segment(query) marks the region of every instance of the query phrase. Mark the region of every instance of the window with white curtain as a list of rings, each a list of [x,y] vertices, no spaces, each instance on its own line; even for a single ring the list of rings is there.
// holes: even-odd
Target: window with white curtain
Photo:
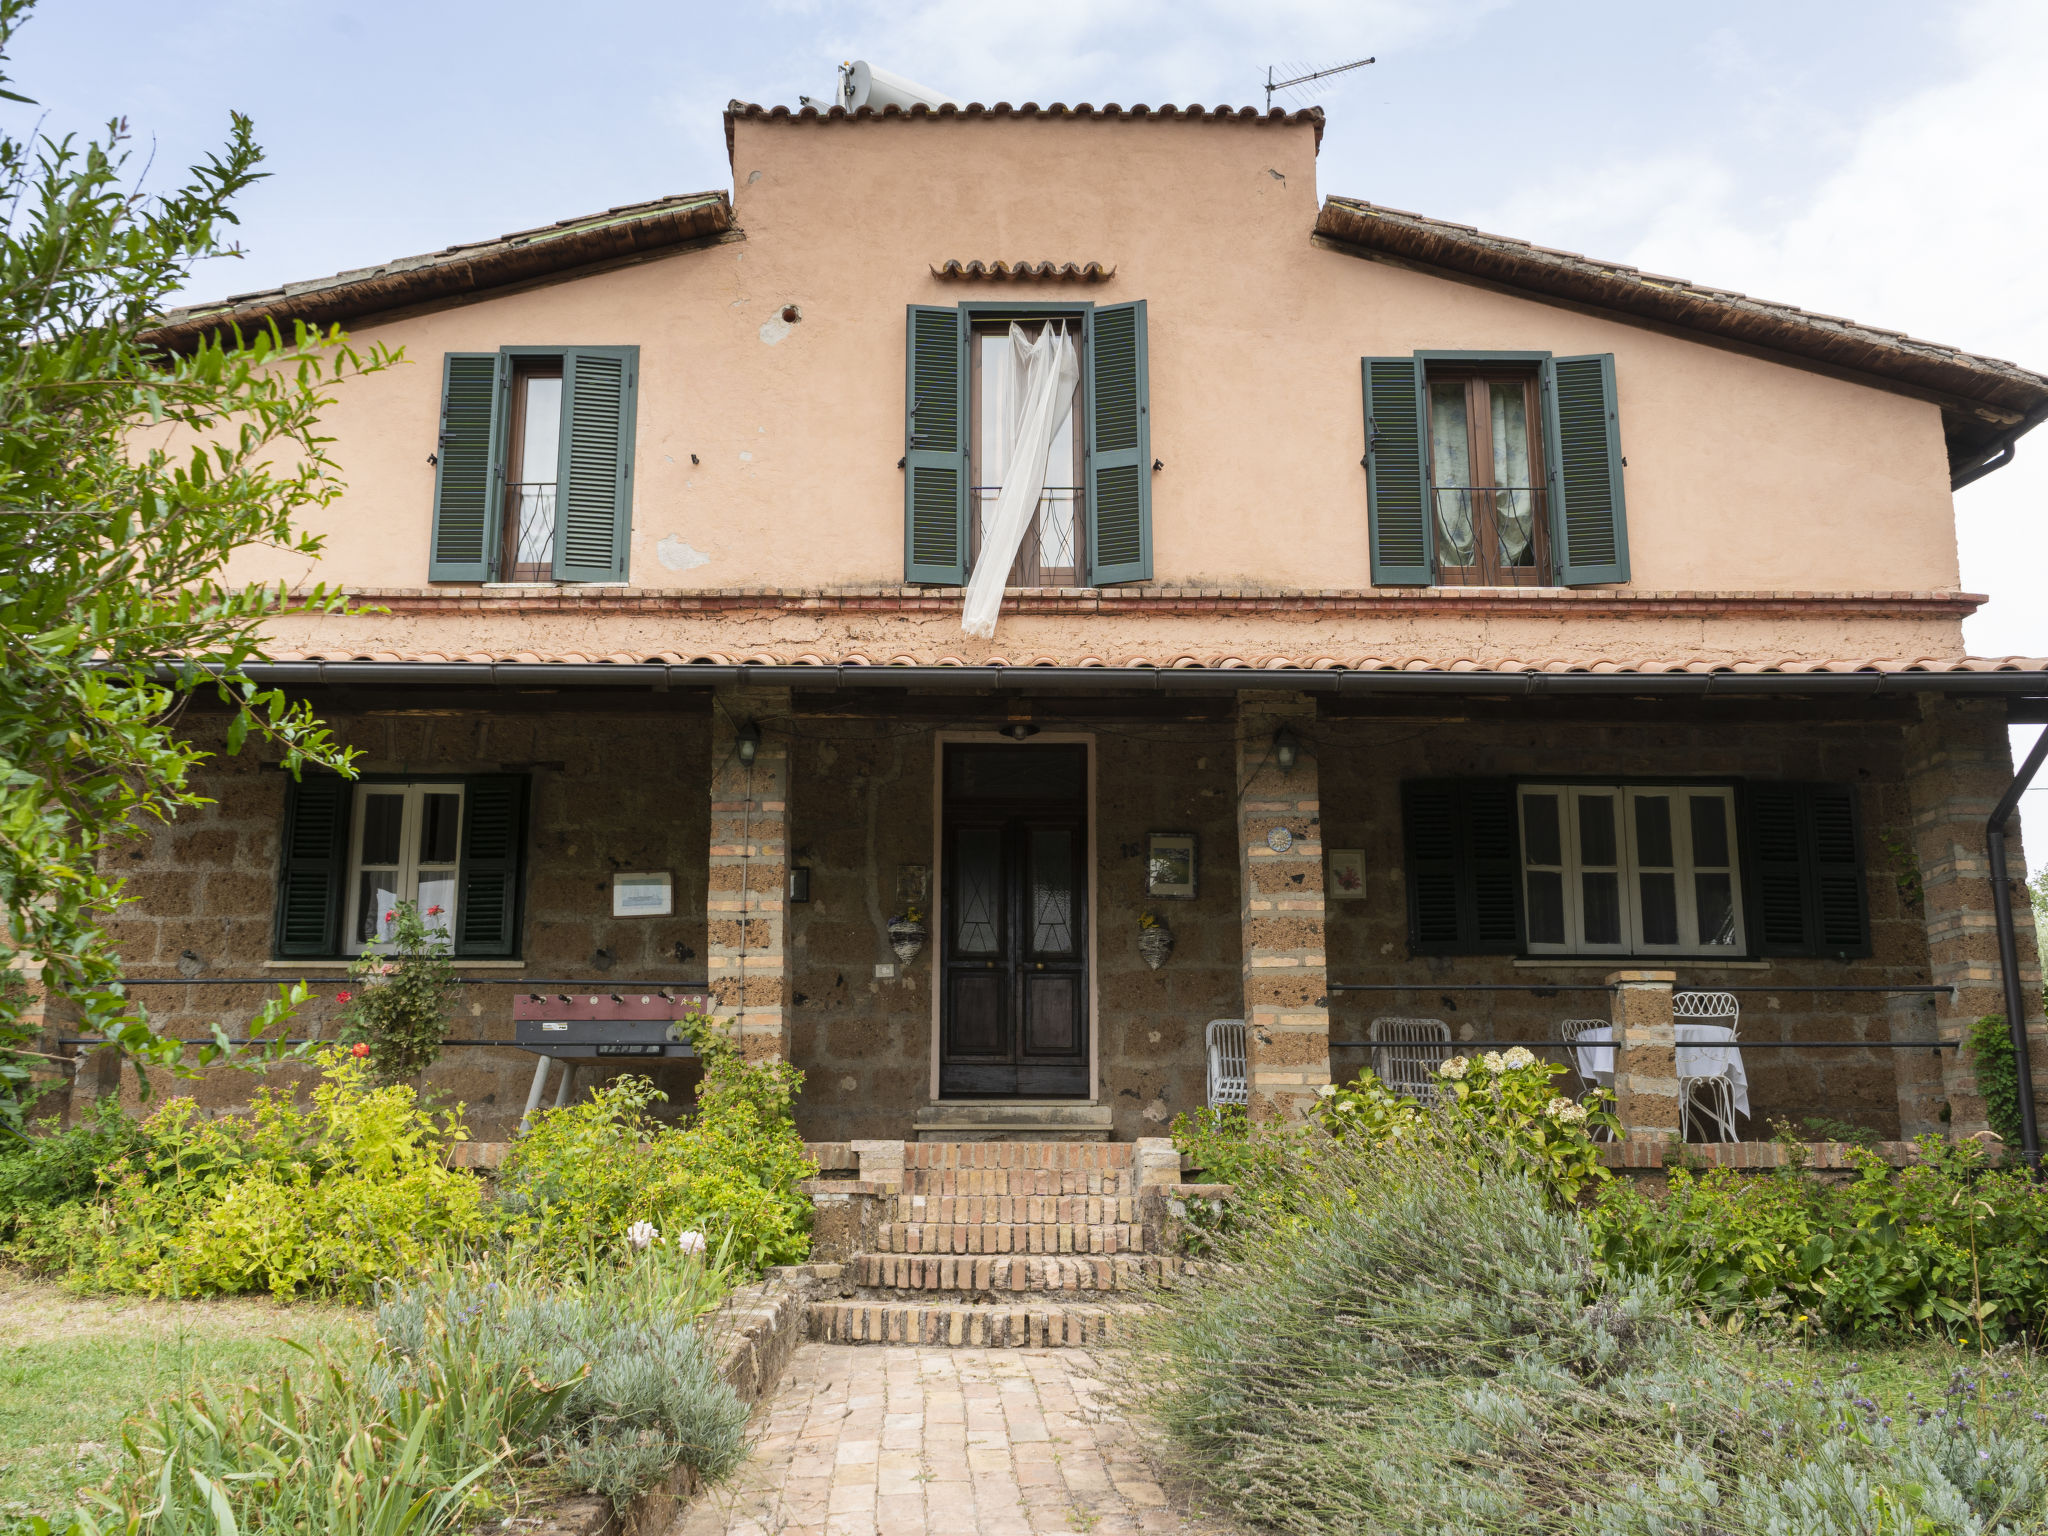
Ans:
[[[1745,950],[1732,789],[1724,786],[1688,785],[1525,785],[1519,788],[1523,890],[1528,953],[1535,954],[1742,954]]]
[[[393,928],[392,914],[397,900],[415,901],[428,926],[452,934],[457,897],[464,784],[446,781],[414,784],[374,783],[356,785],[350,851],[346,952],[357,955],[389,942]]]

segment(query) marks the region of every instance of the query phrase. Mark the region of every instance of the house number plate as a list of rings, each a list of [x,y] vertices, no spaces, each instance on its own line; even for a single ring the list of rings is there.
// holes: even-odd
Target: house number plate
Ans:
[[[1294,839],[1291,829],[1283,825],[1274,827],[1268,831],[1266,841],[1270,850],[1276,853],[1286,853],[1291,849]]]

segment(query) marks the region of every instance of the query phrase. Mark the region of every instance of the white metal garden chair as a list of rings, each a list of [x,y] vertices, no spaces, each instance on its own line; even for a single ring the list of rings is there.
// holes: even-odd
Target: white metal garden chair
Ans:
[[[1695,1124],[1714,1133],[1713,1138],[1732,1142],[1738,1139],[1734,1088],[1729,1067],[1724,1065],[1717,1073],[1694,1075],[1686,1073],[1685,1053],[1682,1044],[1678,1053],[1681,1094],[1681,1138],[1690,1142]],[[1733,994],[1725,991],[1690,991],[1673,993],[1672,1006],[1674,1024],[1695,1023],[1726,1026],[1731,1044],[1738,1037],[1739,1003]]]
[[[1566,1050],[1567,1062],[1578,1085],[1577,1102],[1588,1108],[1594,1095],[1602,1086],[1595,1077],[1586,1071],[1578,1044],[1579,1035],[1594,1029],[1612,1031],[1611,1021],[1604,1019],[1574,1019],[1561,1021],[1557,1026],[1557,1037]],[[1595,1139],[1612,1140],[1612,1132],[1602,1126],[1594,1131]]]
[[[1206,1029],[1208,1104],[1213,1107],[1227,1105],[1245,1106],[1248,1101],[1246,1028],[1244,1020],[1218,1019],[1209,1022]]]
[[[1436,1019],[1376,1018],[1369,1023],[1368,1038],[1372,1043],[1371,1064],[1374,1074],[1395,1093],[1414,1097],[1423,1104],[1436,1103],[1441,1082],[1437,1068],[1452,1055],[1449,1024]]]

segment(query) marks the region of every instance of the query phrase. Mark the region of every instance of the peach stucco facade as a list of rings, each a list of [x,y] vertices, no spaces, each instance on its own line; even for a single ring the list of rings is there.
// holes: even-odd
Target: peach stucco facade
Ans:
[[[1928,401],[1654,327],[1353,254],[1317,240],[1316,127],[1304,121],[899,118],[827,121],[733,120],[734,230],[722,239],[644,262],[352,327],[358,339],[405,349],[406,365],[343,386],[327,419],[349,490],[311,525],[327,542],[318,563],[250,553],[239,574],[344,585],[387,613],[280,624],[273,645],[280,655],[603,656],[916,661],[1479,663],[1490,667],[1696,658],[1714,665],[1961,655],[1957,556],[1940,410]],[[1079,599],[1007,612],[992,644],[960,633],[956,595],[902,589],[905,305],[1016,298],[1148,302],[1154,579],[1110,613]],[[1490,604],[1468,593],[1371,588],[1360,357],[1421,349],[1614,354],[1633,570],[1623,605],[1542,589]],[[627,590],[578,588],[571,603],[516,588],[427,584],[442,354],[519,344],[637,344],[641,357]],[[947,259],[1097,262],[1115,272],[1106,282],[975,283],[933,275]],[[722,593],[716,613],[660,600]]]

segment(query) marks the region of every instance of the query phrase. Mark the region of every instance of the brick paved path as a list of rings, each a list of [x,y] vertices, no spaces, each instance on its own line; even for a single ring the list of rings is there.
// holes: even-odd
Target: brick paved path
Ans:
[[[1226,1529],[1215,1522],[1184,1520],[1175,1512],[1127,1427],[1109,1409],[1085,1350],[850,1346],[813,1343],[800,1346],[756,1429],[762,1436],[749,1463],[731,1484],[701,1498],[670,1528],[669,1536],[1025,1536],[1062,1531],[1114,1536],[1138,1532],[1217,1533]]]

